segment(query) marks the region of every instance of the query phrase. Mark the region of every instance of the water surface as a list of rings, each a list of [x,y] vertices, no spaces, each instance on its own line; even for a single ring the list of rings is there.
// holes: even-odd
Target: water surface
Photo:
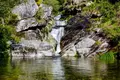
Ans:
[[[32,59],[24,59],[14,58],[11,60],[7,60],[1,59],[0,62],[0,80],[120,80],[120,63],[119,61],[109,62],[97,60],[91,59],[72,58],[50,58]]]

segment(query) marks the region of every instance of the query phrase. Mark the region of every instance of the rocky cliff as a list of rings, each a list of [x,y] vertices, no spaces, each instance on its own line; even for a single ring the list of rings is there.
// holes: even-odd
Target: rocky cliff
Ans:
[[[97,54],[99,55],[99,53],[104,53],[109,50],[109,39],[104,36],[106,36],[101,28],[93,27],[93,23],[91,20],[91,16],[92,18],[94,14],[96,17],[99,17],[99,14],[96,15],[97,14],[91,13],[88,17],[88,15],[83,16],[81,13],[81,10],[83,7],[91,5],[92,4],[91,0],[89,3],[87,0],[71,0],[71,1],[64,4],[64,8],[62,8],[66,11],[61,15],[59,15],[55,17],[52,14],[52,7],[44,4],[37,5],[35,1],[33,0],[27,0],[27,2],[23,2],[13,8],[12,12],[18,16],[19,21],[16,27],[16,31],[21,33],[21,32],[25,34],[25,37],[21,39],[20,43],[18,44],[12,44],[13,49],[12,54],[12,56],[29,56],[33,57],[50,56],[59,56],[58,52],[62,56],[76,56],[87,57],[91,57]],[[72,17],[68,19],[69,18],[63,18],[65,16],[70,16],[68,15],[72,15]],[[62,17],[64,20],[61,20]],[[73,12],[74,14],[71,13]],[[66,21],[67,19],[67,23]]]
[[[20,43],[18,44],[14,44],[12,45],[14,50],[12,52],[12,56],[29,56],[33,57],[34,56],[38,57],[43,56],[53,56],[54,54],[55,49],[56,45],[56,41],[55,40],[50,33],[50,32],[52,28],[52,24],[53,26],[54,22],[53,20],[49,20],[51,19],[52,7],[44,4],[37,5],[35,1],[33,0],[27,0],[27,2],[22,2],[22,3],[18,5],[13,8],[12,12],[18,16],[19,21],[16,27],[16,31],[21,33],[21,32],[25,34],[25,37],[21,39]],[[18,47],[16,50],[17,45]],[[23,47],[20,47],[21,46]]]

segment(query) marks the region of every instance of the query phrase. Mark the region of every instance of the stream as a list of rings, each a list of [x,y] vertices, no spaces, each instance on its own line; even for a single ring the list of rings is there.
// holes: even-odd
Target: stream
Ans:
[[[2,60],[0,60],[0,80],[120,80],[120,61],[116,61],[116,60],[111,62],[91,59],[77,58],[70,58],[72,57],[64,58],[59,58],[61,57],[55,58],[49,58],[51,57],[45,58],[36,59],[34,58],[24,58],[26,59],[20,58],[16,58],[14,57],[13,59],[4,61]]]

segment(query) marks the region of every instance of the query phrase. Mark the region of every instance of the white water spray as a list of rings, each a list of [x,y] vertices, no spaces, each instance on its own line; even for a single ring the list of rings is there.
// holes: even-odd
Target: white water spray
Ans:
[[[55,20],[55,24],[51,32],[51,34],[53,37],[57,42],[56,54],[57,53],[59,53],[61,51],[60,44],[61,39],[64,35],[64,27],[66,24],[66,22],[64,21],[60,21],[61,15],[59,15],[54,18]]]

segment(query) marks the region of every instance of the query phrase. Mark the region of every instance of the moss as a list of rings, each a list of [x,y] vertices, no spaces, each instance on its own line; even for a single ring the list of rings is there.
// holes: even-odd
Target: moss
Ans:
[[[38,22],[42,21],[43,20],[42,17],[44,13],[43,9],[40,7],[39,8],[39,9],[36,14],[35,17]]]
[[[98,46],[102,44],[102,42],[100,41],[96,41],[95,44],[96,45]]]
[[[59,12],[59,10],[61,6],[59,1],[57,0],[51,0],[53,1],[49,0],[44,0],[43,3],[53,7],[53,14],[57,15]]]
[[[50,38],[50,34],[49,36],[51,29],[52,31],[52,27],[54,23],[54,20],[50,20],[52,21],[49,21],[47,25],[40,30],[39,36],[41,41],[48,41],[48,43],[51,39]]]
[[[74,57],[78,58],[79,56],[80,58],[79,52],[78,54],[77,50]]]
[[[42,0],[35,0],[38,6],[39,5],[44,1]]]

